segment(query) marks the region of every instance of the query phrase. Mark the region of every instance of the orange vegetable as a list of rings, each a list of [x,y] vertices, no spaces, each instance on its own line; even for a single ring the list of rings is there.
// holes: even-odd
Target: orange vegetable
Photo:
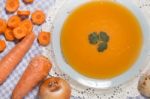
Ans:
[[[28,33],[32,32],[33,26],[32,22],[28,19],[26,19],[22,21],[20,25],[20,26],[24,26],[28,31]]]
[[[43,32],[40,32],[38,36],[38,40],[39,44],[43,46],[47,46],[50,42],[50,33],[48,32],[41,31]]]
[[[23,16],[28,17],[30,15],[30,11],[26,10],[21,10],[23,11],[19,10],[17,12],[18,17],[19,16]]]
[[[7,78],[15,68],[16,67],[18,63],[20,63],[25,54],[26,54],[32,45],[35,38],[35,34],[33,33],[31,33],[27,36],[13,48],[11,50],[8,54],[1,59],[0,64],[0,84],[2,84]]]
[[[4,40],[0,40],[0,52],[4,51],[6,47],[6,44]]]
[[[0,18],[0,33],[1,35],[4,31],[5,33],[6,27],[7,29],[7,24],[5,20]]]
[[[15,38],[13,34],[13,30],[9,28],[7,28],[4,33],[6,40],[11,41],[13,41]]]
[[[21,39],[24,38],[27,34],[28,32],[26,28],[27,27],[21,26],[18,27],[13,30],[14,37],[17,39]]]
[[[33,3],[34,0],[22,0],[26,3]]]
[[[13,99],[23,99],[25,95],[26,95],[37,85],[43,80],[45,79],[49,72],[52,66],[51,62],[45,57],[40,55],[41,56],[37,56],[32,59],[27,68],[23,74],[21,78],[13,91],[12,98]]]
[[[44,83],[40,86],[39,93],[39,98],[37,99],[70,99],[71,95],[71,88],[67,81],[66,81],[61,78],[57,77],[53,77],[51,78],[50,78],[44,81]]]
[[[15,16],[11,16],[8,20],[8,24],[7,22],[8,27],[13,28],[14,28],[18,27],[21,21],[20,17],[16,16],[18,15],[13,15]]]
[[[19,7],[19,0],[6,0],[5,8],[7,12],[12,13],[16,11]]]
[[[43,11],[39,10],[38,10],[34,12],[33,12],[31,16],[32,21],[34,24],[41,25],[43,23],[44,23],[46,17]]]

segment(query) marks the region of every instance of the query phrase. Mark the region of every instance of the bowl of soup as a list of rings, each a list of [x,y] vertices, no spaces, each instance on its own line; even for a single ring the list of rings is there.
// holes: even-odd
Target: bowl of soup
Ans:
[[[145,19],[139,8],[127,0],[110,1],[108,0],[68,0],[65,4],[59,11],[54,22],[54,27],[52,35],[52,46],[54,50],[55,59],[59,67],[63,72],[67,74],[73,79],[82,85],[94,88],[105,89],[117,86],[126,82],[135,77],[143,66],[144,61],[147,56],[147,53],[149,49],[148,46],[149,33],[147,21]]]

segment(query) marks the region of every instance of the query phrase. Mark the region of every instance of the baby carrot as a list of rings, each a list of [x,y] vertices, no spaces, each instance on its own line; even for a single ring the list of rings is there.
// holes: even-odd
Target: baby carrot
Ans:
[[[38,25],[42,25],[40,24],[44,23],[46,17],[43,11],[39,10],[36,10],[36,11],[32,13],[31,18],[33,23]]]
[[[7,22],[8,27],[13,28],[14,28],[18,27],[21,21],[20,17],[16,15],[13,16],[11,16],[8,20],[8,24]]]
[[[50,33],[48,32],[41,31],[43,32],[40,32],[38,36],[38,40],[39,44],[43,46],[47,46],[50,42]]]
[[[21,16],[25,17],[23,16],[28,17],[30,15],[30,11],[26,10],[18,10],[17,13],[17,15],[23,17]]]
[[[34,41],[35,37],[34,33],[31,33],[27,36],[13,48],[11,50],[8,54],[1,59],[0,64],[0,84],[2,84],[7,78],[15,68],[20,61],[21,61],[24,56],[28,51],[32,45]]]
[[[6,0],[5,8],[7,12],[12,13],[16,11],[19,7],[19,0]]]
[[[14,37],[17,39],[21,39],[24,38],[27,34],[28,33],[27,29],[23,26],[20,26],[16,28],[13,30]]]
[[[7,28],[4,33],[4,35],[7,41],[8,40],[9,41],[13,41],[15,38],[13,34],[13,30],[9,28]]]
[[[33,3],[34,0],[22,0],[26,3]]]
[[[7,24],[5,20],[0,18],[0,33],[1,35],[4,31],[5,33],[6,27],[7,29]]]
[[[0,52],[3,52],[5,49],[6,48],[6,44],[4,40],[0,40]]]
[[[32,22],[28,19],[23,20],[20,24],[20,26],[24,26],[28,31],[28,33],[32,32],[33,26]]]
[[[45,79],[49,72],[52,66],[51,62],[45,57],[40,55],[35,57],[30,61],[30,62],[27,68],[23,74],[21,78],[13,91],[12,98],[13,99],[23,99],[25,95],[26,95],[37,85],[43,80]]]

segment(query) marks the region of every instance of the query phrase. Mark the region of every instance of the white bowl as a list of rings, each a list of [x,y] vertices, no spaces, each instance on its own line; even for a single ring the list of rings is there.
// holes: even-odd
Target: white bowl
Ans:
[[[138,74],[140,69],[143,68],[143,63],[146,57],[147,57],[147,53],[149,49],[148,45],[149,39],[149,27],[145,18],[138,7],[137,7],[129,0],[122,0],[114,1],[121,4],[130,10],[137,18],[139,22],[142,29],[143,35],[143,45],[141,53],[138,59],[132,67],[128,71],[121,75],[111,79],[94,79],[86,77],[76,71],[70,66],[66,63],[61,50],[60,40],[61,32],[63,25],[69,14],[67,13],[70,12],[71,12],[78,7],[88,2],[94,2],[91,0],[68,0],[65,4],[59,11],[54,22],[54,29],[52,35],[52,46],[54,50],[55,58],[56,61],[59,67],[63,72],[67,74],[73,79],[79,83],[85,86],[94,88],[105,89],[117,86],[126,82],[133,78]]]

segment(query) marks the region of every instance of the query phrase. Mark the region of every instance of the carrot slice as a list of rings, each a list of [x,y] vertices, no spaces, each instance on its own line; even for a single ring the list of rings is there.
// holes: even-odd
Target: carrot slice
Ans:
[[[19,7],[19,0],[6,0],[6,3],[5,8],[7,12],[12,13],[16,11]]]
[[[33,3],[34,0],[23,0],[25,4],[26,3]]]
[[[0,52],[3,52],[5,49],[6,48],[6,44],[4,40],[0,40]]]
[[[15,16],[11,16],[8,20],[8,24],[7,22],[8,27],[13,28],[14,28],[18,27],[21,21],[20,17],[16,16],[18,15],[13,15]]]
[[[9,41],[13,41],[15,38],[13,34],[13,30],[9,28],[7,28],[4,33],[4,35],[7,41],[8,40]]]
[[[43,32],[40,32],[38,36],[38,40],[39,44],[43,46],[47,46],[50,42],[50,33],[48,32],[41,31]]]
[[[28,33],[32,32],[33,26],[32,22],[28,19],[23,20],[20,24],[20,26],[21,26],[25,27],[28,31]]]
[[[44,23],[46,17],[43,11],[39,10],[38,10],[34,12],[33,12],[31,16],[32,21],[34,24],[41,25],[43,23]]]
[[[0,33],[1,35],[4,31],[5,33],[6,27],[7,29],[7,24],[5,20],[0,18]]]
[[[13,30],[14,37],[17,39],[20,39],[24,38],[27,34],[27,30],[24,26],[20,26],[18,27]]]
[[[18,11],[17,12],[18,17],[19,16],[23,16],[28,17],[30,15],[30,11],[26,10],[20,10]]]

